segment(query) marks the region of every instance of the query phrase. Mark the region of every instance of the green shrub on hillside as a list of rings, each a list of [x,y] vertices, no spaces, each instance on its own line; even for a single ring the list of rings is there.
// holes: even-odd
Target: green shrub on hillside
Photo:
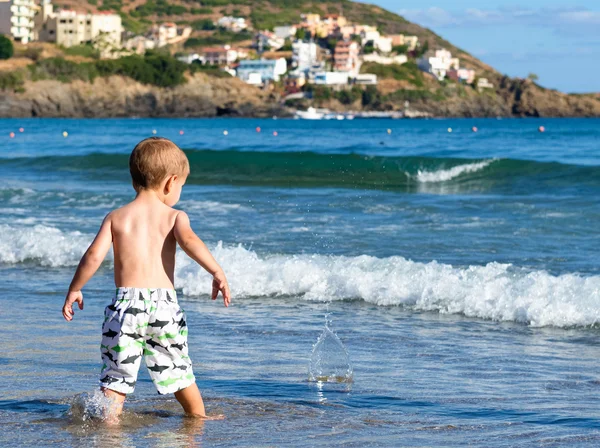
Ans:
[[[0,72],[0,90],[4,91],[9,90],[16,92],[20,92],[24,91],[23,87],[24,83],[24,77],[22,71],[16,71],[12,72]]]
[[[94,63],[76,63],[60,57],[54,57],[41,60],[34,64],[28,66],[32,80],[55,79],[64,82],[70,82],[74,80],[92,81],[99,74]]]
[[[77,56],[89,57],[90,58],[99,59],[100,55],[100,52],[90,44],[81,44],[83,45],[78,45],[66,48],[63,48],[63,52],[68,55]]]
[[[396,64],[384,65],[370,62],[363,64],[361,68],[361,73],[369,73],[377,75],[380,79],[386,79],[405,80],[418,87],[424,86],[424,78],[422,73],[414,62],[410,61],[402,65]]]
[[[98,76],[120,75],[129,77],[141,83],[155,85],[161,87],[171,87],[185,83],[184,74],[188,66],[167,54],[150,51],[143,56],[133,55],[111,60],[99,60],[92,63],[77,63],[58,57],[41,60],[29,66],[31,80],[56,79],[62,82],[70,82],[74,80],[81,80],[91,82]]]
[[[14,53],[14,49],[12,41],[4,35],[0,34],[0,59],[8,59],[12,57]]]
[[[203,19],[192,22],[192,28],[195,30],[202,30],[207,31],[214,30],[217,28],[213,21],[210,19]]]
[[[144,56],[134,55],[124,57],[114,60],[101,60],[96,63],[97,71],[101,76],[120,75],[129,77],[141,83],[155,85],[161,87],[171,87],[185,83],[184,73],[187,69],[187,65],[168,55],[153,51],[148,51]]]
[[[147,2],[135,8],[136,9],[129,12],[132,17],[145,17],[153,15],[164,16],[181,15],[186,13],[189,11],[187,7],[180,5],[173,5],[168,3],[167,0],[148,0]]]
[[[184,44],[184,48],[190,48],[208,46],[229,44],[253,39],[253,34],[248,31],[244,31],[237,33],[224,30],[217,30],[213,35],[202,37],[193,37],[188,39]]]

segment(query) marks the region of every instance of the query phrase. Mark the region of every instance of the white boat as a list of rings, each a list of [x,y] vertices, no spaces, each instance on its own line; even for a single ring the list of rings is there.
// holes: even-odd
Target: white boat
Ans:
[[[299,119],[312,120],[319,120],[323,119],[326,115],[327,111],[317,109],[310,107],[305,111],[296,110],[295,114],[295,118]]]

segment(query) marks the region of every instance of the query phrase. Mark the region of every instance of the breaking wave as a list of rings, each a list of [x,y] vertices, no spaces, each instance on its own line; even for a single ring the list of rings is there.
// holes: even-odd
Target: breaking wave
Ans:
[[[570,165],[561,163],[506,159],[472,159],[407,156],[369,156],[357,153],[341,154],[324,154],[312,152],[270,152],[223,150],[186,150],[192,169],[187,181],[192,184],[213,185],[247,185],[254,186],[352,188],[416,192],[422,192],[425,185],[437,185],[461,187],[456,191],[503,189],[521,193],[526,192],[545,191],[549,188],[564,187],[569,188],[580,185],[600,187],[600,170],[593,166]],[[95,153],[75,156],[61,156],[31,157],[0,159],[0,166],[15,169],[37,170],[47,172],[78,174],[88,179],[99,180],[113,179],[129,183],[128,154]]]
[[[471,317],[524,323],[534,326],[554,326],[558,327],[591,326],[600,322],[600,276],[583,276],[576,274],[552,275],[544,271],[526,271],[507,264],[491,263],[484,266],[457,267],[432,261],[428,263],[413,262],[402,257],[377,258],[370,256],[285,255],[271,254],[263,255],[240,246],[225,246],[219,243],[212,251],[224,268],[230,280],[234,301],[250,297],[270,299],[279,296],[291,296],[310,301],[359,300],[381,306],[401,306],[417,311],[433,311],[446,314],[460,314]],[[29,263],[50,267],[75,266],[94,236],[77,232],[64,232],[53,227],[39,226],[25,228],[0,225],[0,231],[4,236],[0,241],[0,262],[4,264]],[[177,256],[176,285],[188,296],[205,296],[209,291],[211,277],[181,252]]]

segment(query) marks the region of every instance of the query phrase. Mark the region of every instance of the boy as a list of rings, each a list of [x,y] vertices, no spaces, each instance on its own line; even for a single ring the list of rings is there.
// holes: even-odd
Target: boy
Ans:
[[[178,201],[190,169],[187,157],[175,144],[164,138],[152,137],[139,142],[131,154],[129,164],[133,186],[137,193],[135,200],[107,215],[96,237],[82,258],[69,288],[63,309],[63,317],[70,322],[74,317],[73,305],[76,301],[83,310],[83,297],[81,289],[99,268],[112,244],[114,252],[114,277],[117,290],[113,301],[105,310],[101,350],[103,363],[100,384],[105,396],[113,400],[114,408],[111,412],[113,418],[121,413],[126,394],[133,392],[142,356],[144,355],[151,378],[160,394],[174,393],[186,414],[206,418],[202,397],[196,385],[187,348],[187,328],[185,314],[178,305],[174,285],[174,275],[176,244],[213,276],[212,300],[221,292],[226,306],[230,303],[229,285],[223,271],[204,244],[191,229],[188,215],[172,208]]]

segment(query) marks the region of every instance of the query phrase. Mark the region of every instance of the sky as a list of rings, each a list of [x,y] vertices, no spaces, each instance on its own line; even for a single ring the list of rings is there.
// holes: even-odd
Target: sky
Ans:
[[[526,77],[530,73],[538,74],[540,85],[571,93],[600,92],[600,0],[391,0],[359,0],[364,2],[373,3],[399,14],[411,21],[431,29],[460,48],[472,54],[500,71],[513,77]]]

